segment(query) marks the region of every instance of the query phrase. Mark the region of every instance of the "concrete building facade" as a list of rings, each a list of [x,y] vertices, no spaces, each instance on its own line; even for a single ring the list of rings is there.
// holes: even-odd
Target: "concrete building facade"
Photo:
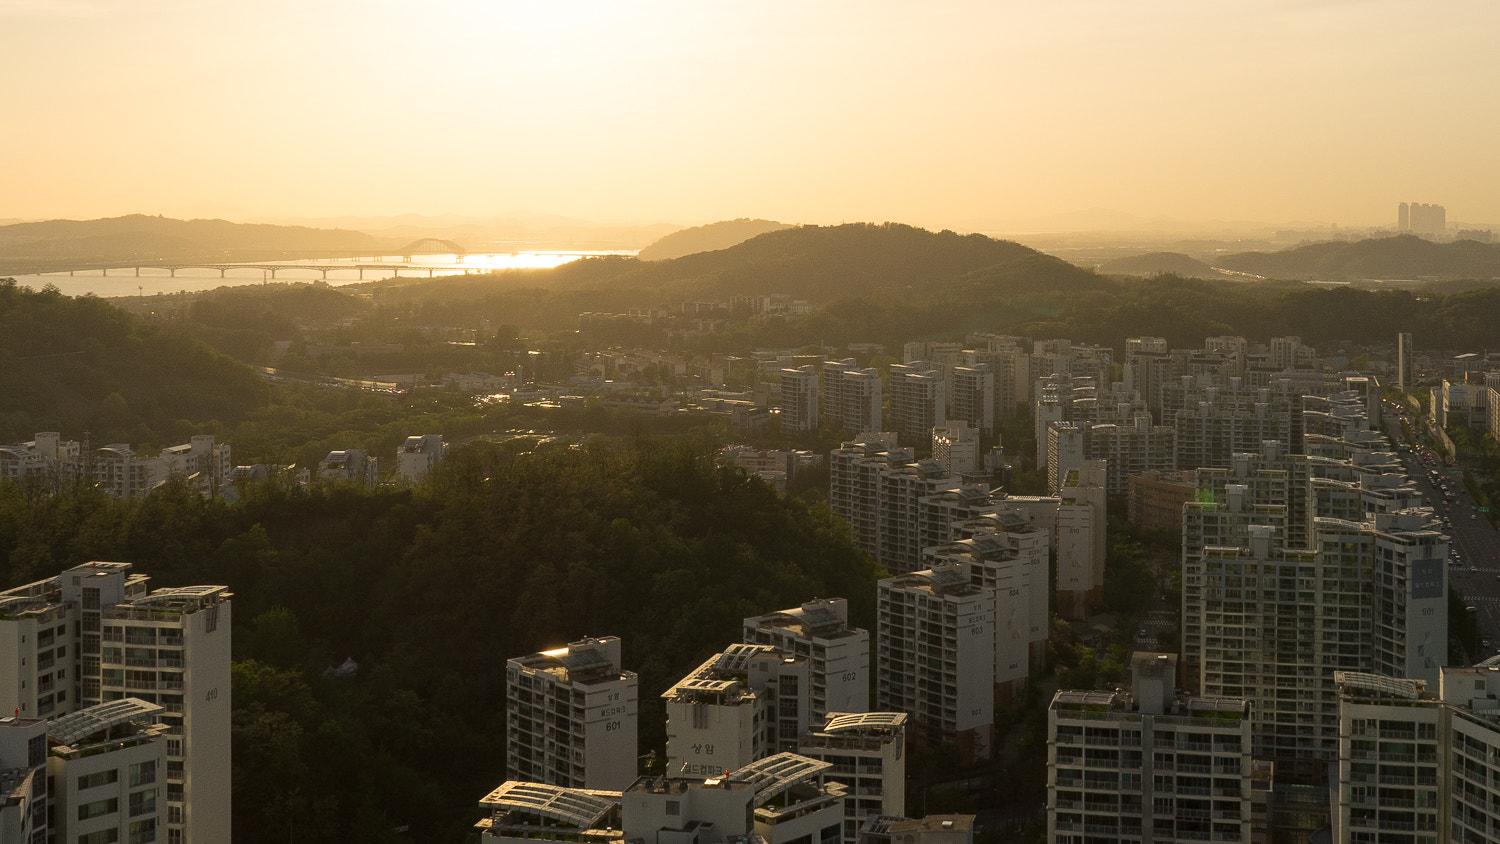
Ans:
[[[637,777],[639,680],[635,673],[621,670],[621,642],[617,636],[584,639],[560,648],[508,660],[506,677],[507,735],[506,771],[511,779],[588,789],[623,789]]]

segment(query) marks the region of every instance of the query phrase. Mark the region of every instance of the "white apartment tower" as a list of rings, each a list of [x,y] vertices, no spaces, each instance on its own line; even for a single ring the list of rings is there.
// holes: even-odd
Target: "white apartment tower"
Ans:
[[[662,694],[667,712],[667,773],[669,777],[719,777],[794,744],[810,725],[807,693],[811,686],[810,660],[793,656],[767,645],[737,644],[714,656]]]
[[[829,712],[866,712],[869,708],[870,652],[869,635],[866,630],[849,626],[847,598],[813,599],[798,607],[743,620],[743,638],[746,643],[771,646],[784,653],[807,659],[810,664],[810,684],[807,692],[808,718],[815,723],[827,716]]]
[[[946,388],[943,373],[920,360],[907,364],[893,364],[889,372],[889,408],[892,424],[897,432],[910,443],[926,439],[934,429],[946,425]]]
[[[1088,617],[1089,606],[1102,600],[1105,568],[1106,532],[1106,486],[1107,466],[1104,461],[1085,461],[1081,468],[1069,474],[1061,488],[1057,519],[1057,582],[1058,612],[1066,618],[1079,620]]]
[[[980,455],[979,432],[963,423],[959,423],[933,429],[931,439],[931,451],[933,459],[939,462],[946,474],[955,477],[979,473],[983,464]]]
[[[48,721],[8,715],[0,719],[0,841],[22,844],[47,844],[49,832],[49,801],[47,777],[48,749],[47,735]]]
[[[887,570],[901,572],[917,570],[925,540],[927,545],[948,539],[947,511],[926,506],[934,496],[961,486],[936,459],[914,460],[912,449],[893,447],[891,434],[878,434],[845,443],[830,453],[830,504],[833,512],[850,524],[856,544],[870,552]]]
[[[959,421],[988,435],[994,431],[994,375],[986,364],[978,364],[973,366],[957,366],[952,369],[952,390],[950,394],[950,418]]]
[[[1103,842],[1193,842],[1210,840],[1251,844],[1253,788],[1251,749],[1251,705],[1243,700],[1216,698],[1179,698],[1174,694],[1175,660],[1167,654],[1138,653],[1133,657],[1131,691],[1058,691],[1048,709],[1048,841],[1060,844]]]
[[[788,432],[804,432],[817,430],[820,420],[819,398],[820,394],[818,368],[812,365],[780,369],[781,410],[780,421],[782,430]]]
[[[857,840],[859,829],[870,815],[905,817],[906,760],[905,755],[905,732],[908,715],[903,712],[838,713],[830,713],[825,723],[801,738],[797,751],[799,755],[832,764],[826,779],[842,784],[846,790],[842,841],[851,844]]]
[[[47,775],[54,787],[49,796],[52,821],[52,840],[59,842],[161,842],[173,838],[167,815],[169,810],[164,791],[171,762],[166,751],[166,725],[149,723],[163,708],[136,698],[125,698],[83,709],[54,720],[48,727]]]
[[[923,550],[928,565],[964,563],[972,580],[993,591],[995,615],[994,679],[997,692],[1005,697],[1021,688],[1030,675],[1030,669],[1042,665],[1049,626],[1048,598],[1050,531],[1039,530],[1018,513],[1009,511],[975,517],[957,524],[954,529],[962,538]]]
[[[1317,518],[1311,549],[1288,549],[1278,541],[1274,526],[1251,525],[1246,545],[1204,548],[1200,559],[1184,558],[1184,653],[1196,669],[1199,689],[1208,696],[1242,697],[1256,704],[1256,753],[1316,779],[1318,768],[1336,759],[1338,743],[1337,712],[1328,706],[1336,698],[1335,670],[1434,679],[1446,658],[1446,537],[1425,527],[1422,513],[1380,514],[1363,523]],[[1188,624],[1201,625],[1201,638],[1188,639]]]
[[[878,371],[872,368],[862,369],[857,367],[852,359],[841,361],[828,361],[822,365],[822,383],[821,414],[823,419],[854,433],[879,430],[882,426],[882,382]]]
[[[147,591],[148,576],[131,573],[130,563],[95,562],[74,567],[53,578],[0,593],[0,705],[24,716],[58,718],[85,708],[130,697],[161,707],[154,718],[165,727],[165,839],[171,844],[230,840],[230,663],[231,594],[225,586],[192,586]]]
[[[512,779],[576,788],[615,790],[624,788],[637,777],[638,722],[638,678],[635,673],[621,670],[621,643],[618,637],[587,638],[558,648],[507,661],[507,775]]]
[[[964,761],[991,759],[993,738],[995,603],[993,590],[975,583],[963,564],[938,564],[927,570],[884,579],[878,583],[877,710],[909,712],[918,746],[954,745]]]

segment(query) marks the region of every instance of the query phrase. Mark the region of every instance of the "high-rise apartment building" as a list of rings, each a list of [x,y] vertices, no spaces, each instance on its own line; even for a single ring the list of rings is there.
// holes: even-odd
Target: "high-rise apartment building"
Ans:
[[[938,564],[932,568],[881,580],[878,585],[877,710],[909,712],[916,742],[923,747],[954,746],[965,761],[991,758],[993,750],[994,656],[994,591],[974,581],[963,564]]]
[[[934,459],[916,460],[912,449],[894,447],[894,434],[881,434],[847,442],[830,453],[830,505],[833,512],[850,524],[855,543],[866,550],[890,571],[913,571],[921,564],[921,548],[949,538],[947,521],[952,510],[929,506],[934,495],[963,486]]]
[[[923,550],[929,567],[945,564],[965,564],[971,579],[991,591],[995,602],[994,680],[998,694],[1005,698],[1022,689],[1031,669],[1042,664],[1049,625],[1048,605],[1050,532],[1037,528],[1017,512],[1008,511],[978,516],[955,524],[955,530],[962,538]]]
[[[672,777],[719,777],[779,751],[793,747],[812,722],[808,714],[808,691],[811,687],[811,661],[766,645],[737,644],[710,658],[662,694],[667,712],[667,774]]]
[[[1500,669],[1487,663],[1474,668],[1442,667],[1438,683],[1353,672],[1339,672],[1340,743],[1332,824],[1333,840],[1341,842],[1374,842],[1479,844],[1500,838],[1500,821],[1494,810],[1500,799]]]
[[[1397,346],[1397,386],[1403,393],[1411,390],[1415,387],[1413,361],[1414,354],[1412,333],[1407,332],[1398,333]]]
[[[821,367],[821,415],[824,421],[854,433],[880,430],[882,426],[882,382],[878,371],[872,368],[858,368],[852,359],[838,361],[827,361]]]
[[[506,677],[507,735],[507,774],[511,779],[588,789],[621,790],[637,777],[639,679],[635,673],[621,670],[621,643],[618,637],[587,638],[560,648],[508,660]]]
[[[1048,841],[1058,844],[1092,844],[1096,842],[1252,842],[1255,797],[1251,751],[1252,704],[1239,699],[1178,697],[1174,692],[1175,660],[1168,654],[1137,653],[1133,658],[1131,691],[1058,691],[1048,709]]]
[[[904,816],[906,779],[905,732],[908,715],[902,712],[862,712],[858,713],[830,713],[825,722],[799,739],[797,754],[833,765],[826,776],[828,780],[842,784],[846,790],[842,841],[851,844],[857,840],[860,827],[870,815]]]
[[[907,364],[892,364],[889,374],[889,410],[892,424],[898,434],[909,443],[925,440],[935,428],[946,426],[946,388],[943,373],[920,360]]]
[[[941,465],[946,474],[953,477],[979,474],[984,466],[980,454],[979,432],[963,423],[958,423],[933,429],[931,440],[932,457]]]
[[[994,375],[986,364],[978,364],[974,366],[955,366],[952,371],[952,388],[949,401],[950,409],[949,418],[978,430],[987,436],[994,431]]]
[[[818,367],[811,365],[780,369],[780,381],[781,403],[780,422],[782,430],[786,432],[816,431],[821,419],[819,400],[820,392]]]
[[[1059,614],[1068,619],[1080,620],[1088,617],[1090,607],[1102,600],[1105,570],[1106,528],[1106,467],[1103,461],[1085,461],[1081,468],[1070,473],[1061,488],[1057,532],[1057,604]]]
[[[1398,231],[1409,232],[1420,235],[1439,236],[1446,233],[1446,210],[1443,205],[1401,202],[1398,206]]]
[[[149,723],[162,712],[162,707],[136,698],[125,698],[89,707],[58,718],[49,723],[47,773],[53,787],[48,794],[53,842],[157,842],[172,839],[174,828],[168,825],[169,805],[163,790],[172,763],[167,752],[166,725]]]
[[[165,839],[171,844],[230,840],[230,663],[231,594],[225,586],[190,586],[147,591],[148,577],[132,573],[130,563],[94,562],[67,569],[58,576],[0,593],[0,705],[23,716],[57,718],[88,707],[132,697],[162,707],[155,719],[165,727]]]
[[[47,720],[9,715],[0,719],[0,841],[22,844],[47,844],[50,829],[49,818]]]
[[[1342,670],[1431,679],[1447,658],[1446,537],[1427,528],[1425,513],[1378,514],[1362,523],[1316,518],[1310,548],[1286,548],[1271,524],[1248,525],[1245,545],[1204,547],[1200,558],[1184,557],[1184,653],[1197,673],[1196,686],[1207,696],[1246,698],[1256,704],[1256,754],[1276,761],[1296,778],[1317,782],[1321,769],[1336,758],[1338,740],[1334,672]]]
[[[807,718],[814,723],[825,718],[829,712],[866,712],[869,708],[870,648],[868,631],[848,625],[848,601],[844,598],[812,599],[798,607],[743,620],[743,638],[746,643],[771,646],[786,654],[807,659],[810,665],[807,699]]]
[[[729,842],[764,842],[768,844],[835,844],[840,840],[846,788],[829,777],[831,763],[783,752],[757,761],[720,777],[641,777],[620,792],[569,788],[517,781],[506,782],[479,801],[486,815],[476,826],[483,844],[524,844],[573,842],[663,844],[725,844]]]

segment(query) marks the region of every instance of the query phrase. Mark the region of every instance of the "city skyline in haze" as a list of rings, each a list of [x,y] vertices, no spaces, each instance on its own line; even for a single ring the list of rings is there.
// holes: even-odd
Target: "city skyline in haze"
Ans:
[[[1439,203],[1455,226],[1500,221],[1493,138],[1500,137],[1500,59],[1486,41],[1500,23],[1500,5],[1484,0],[1260,0],[1207,4],[1187,0],[891,3],[494,2],[442,0],[416,6],[391,0],[239,3],[177,0],[0,0],[0,23],[12,36],[5,76],[11,130],[0,144],[1,218],[85,218],[137,213],[255,219],[423,214],[491,218],[520,209],[600,222],[696,224],[746,216],[809,224],[893,220],[931,228],[990,230],[1069,219],[1292,222],[1395,227],[1397,202]]]

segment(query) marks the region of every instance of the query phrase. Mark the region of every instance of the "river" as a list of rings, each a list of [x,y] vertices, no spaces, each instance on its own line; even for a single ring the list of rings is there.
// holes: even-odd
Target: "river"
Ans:
[[[66,271],[12,276],[18,284],[39,290],[50,283],[66,296],[94,295],[109,298],[207,290],[225,286],[257,284],[270,281],[287,282],[325,281],[334,286],[399,276],[424,277],[524,268],[550,268],[592,255],[636,255],[636,250],[595,251],[529,250],[514,252],[422,255],[418,256],[375,256],[266,262],[278,266],[273,280],[270,270],[250,261],[221,275],[218,270],[189,267],[177,270],[175,277],[168,269],[124,267],[103,271],[97,269],[81,270],[71,275]],[[345,265],[326,273],[310,267]],[[358,266],[364,265],[363,279]]]

